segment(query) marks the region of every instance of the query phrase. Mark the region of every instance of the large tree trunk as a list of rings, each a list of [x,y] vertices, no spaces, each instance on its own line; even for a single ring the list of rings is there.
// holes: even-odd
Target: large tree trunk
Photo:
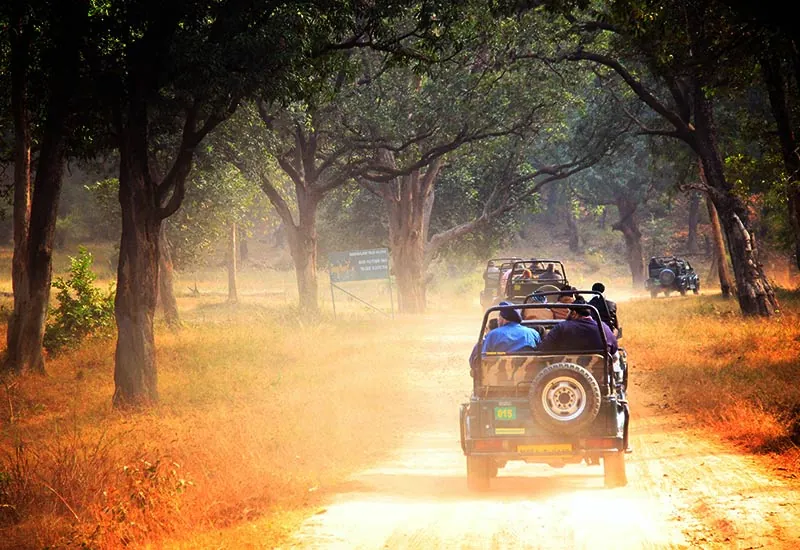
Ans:
[[[697,230],[699,219],[699,215],[700,195],[696,192],[691,192],[689,199],[688,233],[687,238],[687,252],[694,255],[697,251]]]
[[[234,303],[238,302],[237,279],[237,255],[236,224],[235,222],[230,225],[227,261],[228,283],[228,302]]]
[[[158,399],[153,322],[158,290],[159,238],[161,227],[156,187],[150,179],[147,168],[146,119],[143,112],[133,112],[132,123],[120,139],[120,160],[119,197],[122,213],[122,231],[118,269],[115,311],[118,335],[115,357],[115,392],[113,400],[116,407],[140,406],[155,403]]]
[[[619,213],[619,219],[612,227],[613,229],[622,232],[625,241],[627,261],[632,275],[632,283],[635,288],[639,288],[643,286],[645,281],[645,266],[643,256],[643,251],[641,241],[641,233],[638,227],[638,222],[636,214],[637,203],[626,196],[617,196],[616,203]]]
[[[31,140],[27,102],[27,75],[29,34],[22,16],[18,12],[10,28],[11,52],[11,106],[15,137],[14,148],[13,242],[14,246],[12,261],[12,288],[14,299],[14,309],[10,318],[7,335],[7,350],[5,367],[19,373],[26,365],[38,369],[41,363],[43,371],[43,363],[41,357],[33,359],[33,366],[27,357],[30,353],[21,346],[21,326],[29,295],[27,250],[30,213],[31,170],[30,159]]]
[[[15,130],[14,232],[15,246],[12,262],[12,282],[14,294],[14,309],[9,321],[4,368],[20,373],[26,369],[41,373],[45,370],[42,348],[45,324],[49,302],[52,272],[52,252],[58,204],[67,152],[66,145],[70,107],[78,77],[79,51],[83,18],[78,4],[60,3],[58,17],[61,23],[51,37],[60,54],[59,63],[51,69],[48,85],[48,98],[41,130],[42,135],[32,196],[30,200],[30,132],[27,104],[28,37],[23,3],[15,3],[14,29],[11,34],[12,50],[12,114]]]
[[[387,205],[390,217],[395,223],[389,222],[389,238],[393,269],[396,279],[398,295],[398,305],[400,313],[424,313],[426,306],[426,286],[425,243],[423,239],[424,232],[420,218],[411,219],[406,210],[402,212],[399,204],[394,202]],[[405,217],[405,223],[401,222]]]
[[[392,264],[397,283],[399,312],[404,313],[424,313],[426,306],[426,271],[432,255],[426,253],[430,217],[435,197],[434,184],[442,164],[441,156],[428,167],[423,175],[418,169],[407,175],[398,177],[388,184],[382,186],[382,195],[389,219],[389,239]],[[393,163],[394,159],[384,152],[385,162]]]
[[[158,298],[161,304],[165,320],[170,327],[177,328],[180,326],[180,319],[174,289],[174,268],[171,253],[171,247],[166,236],[166,223],[162,223],[159,238],[160,242],[159,247],[159,273],[158,277],[159,285],[159,289]]]
[[[317,242],[316,219],[318,200],[315,193],[302,190],[297,188],[298,223],[294,224],[292,220],[284,220],[286,227],[289,247],[295,268],[299,299],[299,306],[304,313],[313,315],[318,312]]]
[[[762,59],[761,66],[770,101],[771,108],[776,124],[784,164],[788,179],[787,196],[788,217],[793,231],[795,264],[800,268],[800,153],[796,133],[792,124],[790,111],[785,92],[785,81],[781,64],[781,59],[777,54]]]
[[[706,203],[712,230],[713,242],[713,263],[716,268],[719,280],[722,297],[727,298],[731,297],[734,287],[728,267],[725,243],[716,209],[713,204],[710,198],[706,196]]]
[[[27,246],[21,264],[18,268],[15,291],[14,310],[9,321],[6,367],[18,372],[28,369],[42,374],[45,369],[42,348],[45,324],[49,302],[52,272],[52,253],[58,202],[61,188],[66,151],[63,136],[51,137],[45,136],[41,150],[35,179]]]
[[[771,316],[780,308],[771,285],[765,274],[759,261],[756,239],[749,226],[750,221],[744,204],[725,179],[721,157],[718,149],[711,101],[705,97],[705,92],[698,82],[695,91],[695,106],[696,132],[695,147],[702,163],[703,175],[709,187],[709,193],[719,215],[722,228],[726,235],[735,277],[737,295],[741,310],[744,315]]]

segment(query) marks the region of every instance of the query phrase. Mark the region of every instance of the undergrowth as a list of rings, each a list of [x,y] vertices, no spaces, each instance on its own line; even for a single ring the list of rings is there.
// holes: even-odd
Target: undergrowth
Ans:
[[[86,248],[80,247],[77,256],[71,258],[68,278],[57,277],[51,286],[58,290],[56,297],[58,305],[50,311],[50,320],[47,325],[44,336],[44,346],[50,354],[77,347],[88,337],[109,337],[113,335],[114,321],[114,303],[115,293],[112,285],[105,293],[95,286],[96,275],[92,270],[93,256]]]
[[[800,387],[796,382],[800,376],[800,292],[780,290],[778,296],[782,306],[782,314],[770,319],[740,317],[735,299],[725,300],[719,296],[681,297],[636,300],[619,305],[620,315],[625,327],[625,337],[622,341],[634,362],[633,373],[643,376],[657,395],[665,394],[671,409],[691,413],[698,423],[752,452],[783,453],[788,460],[795,460],[800,446]]]
[[[355,469],[372,462],[397,445],[405,402],[405,351],[414,337],[414,328],[399,330],[380,320],[311,323],[295,313],[256,306],[233,307],[209,302],[184,315],[185,327],[179,332],[157,331],[160,404],[152,410],[123,414],[113,409],[113,342],[94,339],[47,362],[48,376],[7,378],[0,394],[0,548],[132,548],[158,544],[183,532],[204,533],[279,514],[260,535],[266,546],[273,546],[288,530],[281,514],[313,506]],[[379,369],[376,365],[375,341],[382,341]]]

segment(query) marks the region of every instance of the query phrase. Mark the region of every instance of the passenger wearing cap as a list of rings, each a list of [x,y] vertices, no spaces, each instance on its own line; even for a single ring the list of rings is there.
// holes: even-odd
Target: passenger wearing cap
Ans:
[[[536,351],[543,351],[560,352],[586,350],[599,350],[604,347],[597,326],[597,322],[591,315],[591,310],[587,307],[570,309],[566,320],[553,327],[545,336]],[[618,349],[617,339],[607,324],[601,321],[606,340],[608,352],[613,355],[617,353]],[[581,305],[586,304],[582,296],[578,296],[572,304]]]
[[[512,308],[505,308],[500,311],[498,319],[498,327],[487,334],[483,342],[482,353],[500,352],[533,351],[542,339],[536,330],[521,325],[522,320],[518,311]],[[498,306],[514,306],[511,302],[503,301]]]

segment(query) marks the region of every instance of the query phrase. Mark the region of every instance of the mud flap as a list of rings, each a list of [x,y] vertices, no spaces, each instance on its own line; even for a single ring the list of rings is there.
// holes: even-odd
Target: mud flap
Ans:
[[[623,427],[623,448],[624,452],[628,453],[630,448],[629,443],[629,431],[630,413],[629,406],[626,400],[621,403],[623,407],[624,420]]]
[[[466,456],[466,417],[468,404],[465,403],[460,405],[459,418],[460,416],[460,440],[462,451]]]

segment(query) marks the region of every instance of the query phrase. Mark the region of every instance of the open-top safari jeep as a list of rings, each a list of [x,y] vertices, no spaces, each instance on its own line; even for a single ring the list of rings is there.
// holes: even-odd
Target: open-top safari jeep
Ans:
[[[621,349],[614,357],[609,353],[604,332],[598,323],[603,349],[577,349],[564,352],[543,352],[487,353],[472,365],[473,391],[470,401],[460,406],[461,447],[466,456],[468,488],[472,490],[487,490],[491,480],[508,461],[519,460],[532,463],[544,463],[554,467],[585,461],[588,465],[599,465],[602,458],[605,484],[608,488],[627,484],[624,459],[628,444],[629,409],[626,397],[627,377],[626,353]],[[498,306],[490,308],[485,313],[478,342],[479,350],[492,319],[502,310],[511,308],[521,312],[524,325],[545,333],[562,320],[552,319],[525,319],[527,310],[586,307],[590,308],[593,319],[600,321],[597,309],[587,305],[552,303],[527,303],[519,306]],[[577,291],[581,294],[601,294],[585,291]]]
[[[565,290],[570,287],[563,264],[559,260],[536,259],[520,260],[512,263],[511,268],[505,276],[501,276],[501,299],[519,304],[528,296],[536,292],[541,292]]]
[[[480,294],[480,302],[483,308],[487,308],[499,302],[500,300],[499,295],[500,279],[503,272],[512,268],[514,262],[522,260],[522,258],[516,257],[502,257],[488,260],[483,275],[484,283],[484,287]]]

